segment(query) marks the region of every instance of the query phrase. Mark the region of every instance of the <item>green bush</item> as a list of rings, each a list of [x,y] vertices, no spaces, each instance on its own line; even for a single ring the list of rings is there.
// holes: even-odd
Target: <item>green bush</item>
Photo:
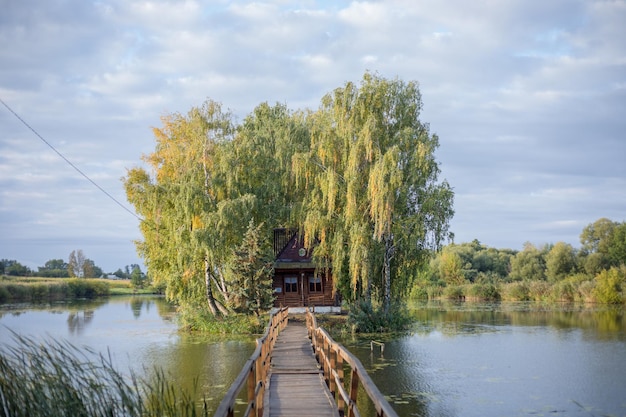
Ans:
[[[626,275],[624,267],[618,269],[618,268],[613,267],[608,270],[601,271],[595,278],[596,284],[593,293],[596,302],[608,304],[619,304],[624,302],[624,298],[622,294],[622,286],[626,280]]]
[[[595,282],[590,280],[587,281],[581,282],[578,286],[578,297],[579,301],[586,302],[594,302],[594,296]]]
[[[348,318],[348,324],[353,332],[364,333],[390,332],[405,330],[411,321],[406,309],[401,303],[392,303],[388,312],[385,313],[382,306],[374,307],[370,301],[362,299],[357,301],[350,306]]]
[[[515,282],[504,284],[502,287],[501,295],[503,300],[510,301],[530,301],[529,287],[526,282],[520,281],[522,282]]]
[[[269,317],[267,314],[261,316],[231,313],[227,316],[216,317],[209,312],[207,308],[196,306],[189,306],[179,309],[178,315],[181,326],[192,332],[197,332],[209,334],[223,335],[260,334],[264,332]]]
[[[461,300],[465,299],[464,288],[465,287],[461,286],[449,285],[450,286],[446,286],[443,290],[443,295],[442,293],[443,298],[451,300]]]
[[[572,302],[576,300],[577,294],[577,290],[575,286],[572,282],[566,280],[564,281],[559,281],[552,285],[551,292],[551,299],[555,301],[562,302]]]
[[[533,301],[547,301],[550,299],[552,286],[548,282],[540,280],[533,280],[528,283],[528,298]]]
[[[500,295],[498,289],[495,285],[486,283],[484,284],[474,284],[469,287],[467,291],[467,297],[475,300],[486,301],[494,301],[500,299]]]
[[[433,300],[441,297],[443,293],[443,288],[445,287],[438,285],[435,285],[427,287],[428,300]]]
[[[75,278],[66,281],[68,289],[68,294],[73,298],[94,298],[98,296],[104,296],[109,295],[109,287],[107,283],[98,280],[94,280]]]
[[[427,287],[423,286],[419,286],[415,285],[411,290],[410,297],[411,299],[422,300],[427,300],[429,297],[428,291]]]

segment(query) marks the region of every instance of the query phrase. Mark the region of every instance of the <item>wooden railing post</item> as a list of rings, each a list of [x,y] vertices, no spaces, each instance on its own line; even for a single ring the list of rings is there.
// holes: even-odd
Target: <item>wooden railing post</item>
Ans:
[[[258,362],[258,357],[257,360],[250,366],[247,380],[248,404],[253,404],[255,399],[256,378],[255,377],[255,363]],[[250,417],[254,412],[254,407],[252,407],[249,415],[244,417]]]
[[[357,399],[359,382],[359,378],[357,369],[353,367],[351,371],[350,390],[349,395],[350,403],[348,409],[349,417],[355,417],[355,411]]]
[[[327,338],[324,338],[322,347],[323,365],[324,378],[328,387],[330,380],[329,356],[329,347]]]
[[[263,413],[263,401],[266,375],[265,374],[265,367],[266,355],[264,351],[266,349],[262,349],[261,357],[257,359],[256,364],[256,376],[255,391],[257,386],[259,389],[256,395],[255,401],[256,417],[262,417]]]
[[[329,351],[330,366],[329,379],[330,384],[329,385],[329,389],[334,399],[337,390],[335,378],[333,376],[333,370],[336,370],[336,366],[338,353],[335,347],[331,344]]]
[[[338,384],[343,388],[344,378],[344,371],[343,358],[337,349],[337,363],[336,363],[338,378]],[[337,400],[338,409],[342,415],[344,412],[345,406],[345,402],[342,395],[338,395]]]

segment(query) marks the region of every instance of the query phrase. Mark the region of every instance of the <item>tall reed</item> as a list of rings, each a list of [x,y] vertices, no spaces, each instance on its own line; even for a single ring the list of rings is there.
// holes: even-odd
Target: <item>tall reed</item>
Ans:
[[[184,392],[166,377],[162,371],[156,369],[152,378],[140,378],[132,370],[127,376],[116,370],[110,357],[86,348],[80,349],[67,342],[51,341],[40,343],[31,338],[13,334],[14,343],[0,346],[0,417],[40,416],[59,417],[80,416],[88,417],[141,416],[180,416],[191,417],[199,415],[208,415],[206,404],[200,412],[196,407],[192,393]]]

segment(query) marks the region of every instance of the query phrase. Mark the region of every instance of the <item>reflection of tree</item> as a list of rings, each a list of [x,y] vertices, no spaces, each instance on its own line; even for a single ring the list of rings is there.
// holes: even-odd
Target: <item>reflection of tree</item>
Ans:
[[[153,300],[155,304],[159,315],[164,321],[170,322],[174,320],[175,316],[176,309],[174,305],[170,303],[163,297],[160,297]]]
[[[69,313],[67,321],[70,334],[74,334],[78,335],[82,334],[83,330],[87,327],[92,320],[94,316],[94,310],[85,310],[83,311],[78,311]]]
[[[134,297],[130,299],[130,304],[133,314],[134,318],[137,319],[141,316],[141,312],[144,304],[144,299],[140,297]],[[151,302],[147,301],[147,305]]]
[[[626,321],[624,317],[625,312],[622,308],[609,306],[589,306],[581,304],[545,304],[529,302],[511,303],[440,303],[419,304],[411,310],[411,315],[415,323],[413,330],[421,334],[427,334],[435,330],[447,336],[453,337],[460,334],[494,332],[500,326],[518,326],[551,327],[562,330],[579,329],[593,338],[608,339],[623,338],[626,333]]]
[[[253,352],[255,345],[251,337],[240,338],[236,340],[226,340],[222,337],[216,340],[198,336],[182,335],[178,342],[161,351],[155,352],[154,360],[167,375],[179,383],[181,387],[191,392],[195,392],[198,404],[202,404],[204,399],[207,403],[209,416],[213,414],[223,397],[249,357]]]

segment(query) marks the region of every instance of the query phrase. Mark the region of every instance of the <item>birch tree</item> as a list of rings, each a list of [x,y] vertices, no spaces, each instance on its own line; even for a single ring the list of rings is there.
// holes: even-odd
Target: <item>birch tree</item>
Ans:
[[[453,214],[453,191],[446,181],[438,182],[440,170],[434,154],[439,144],[438,139],[419,118],[422,107],[421,97],[417,83],[386,79],[366,72],[360,86],[349,82],[325,96],[319,109],[310,116],[311,143],[310,150],[294,156],[294,171],[297,184],[305,191],[303,225],[306,240],[311,247],[316,239],[319,243],[314,253],[317,259],[332,260],[333,273],[351,292],[349,299],[378,295],[386,312],[394,295],[400,296],[408,287],[408,283],[429,250],[439,248],[445,239],[451,237],[448,224]]]
[[[215,315],[228,314],[230,305],[241,305],[241,300],[234,304],[231,298],[242,293],[239,288],[232,288],[225,275],[228,266],[234,255],[233,250],[242,243],[249,223],[264,224],[263,229],[256,231],[269,240],[271,227],[287,226],[293,209],[296,205],[296,197],[289,184],[292,153],[308,146],[306,130],[302,118],[294,116],[282,105],[271,106],[264,104],[257,107],[241,126],[235,126],[231,113],[223,112],[219,103],[208,101],[202,106],[191,110],[187,115],[174,114],[162,118],[163,127],[154,130],[157,145],[154,152],[144,158],[152,172],[142,168],[131,169],[124,181],[128,199],[143,218],[140,226],[144,239],[136,243],[138,250],[156,284],[165,283],[167,297],[182,304],[204,305]]]

